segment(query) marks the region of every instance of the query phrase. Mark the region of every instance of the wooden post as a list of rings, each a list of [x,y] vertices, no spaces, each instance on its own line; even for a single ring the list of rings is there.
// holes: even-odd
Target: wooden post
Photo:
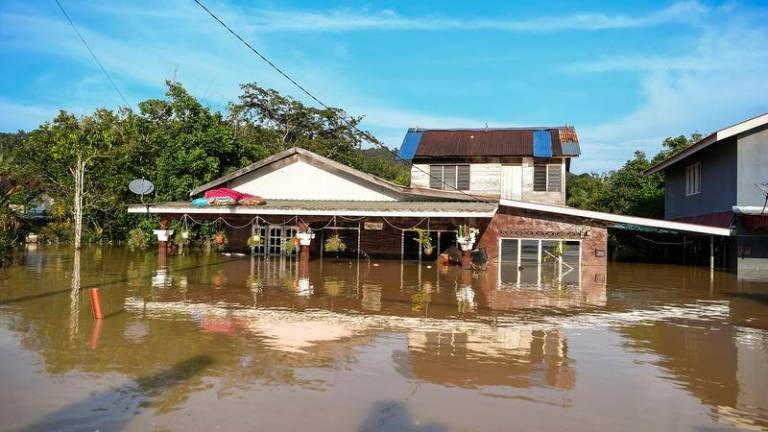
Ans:
[[[100,293],[99,288],[93,288],[89,290],[90,298],[93,314],[95,320],[99,320],[103,319],[103,312],[100,299]]]

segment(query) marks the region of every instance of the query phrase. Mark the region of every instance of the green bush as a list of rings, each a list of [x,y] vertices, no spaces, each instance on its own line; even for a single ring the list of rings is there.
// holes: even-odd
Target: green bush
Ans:
[[[150,238],[147,234],[143,229],[137,227],[131,230],[128,235],[127,244],[128,248],[132,251],[137,250],[144,250],[149,246],[150,242]]]

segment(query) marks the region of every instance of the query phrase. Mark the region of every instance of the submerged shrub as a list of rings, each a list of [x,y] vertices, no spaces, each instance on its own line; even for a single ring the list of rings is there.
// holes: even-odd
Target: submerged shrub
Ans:
[[[137,250],[142,250],[146,249],[150,245],[150,241],[149,237],[143,229],[139,228],[133,228],[129,233],[127,240],[127,244],[128,248],[132,251]]]

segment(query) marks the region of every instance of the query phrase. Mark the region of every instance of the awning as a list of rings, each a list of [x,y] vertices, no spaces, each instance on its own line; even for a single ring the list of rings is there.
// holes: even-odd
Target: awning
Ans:
[[[632,226],[661,229],[678,232],[723,236],[731,236],[731,230],[727,228],[723,228],[663,220],[622,215],[584,210],[563,206],[508,200],[501,200],[499,205],[507,207],[530,210],[584,218],[589,219],[609,222],[611,227],[627,229]]]
[[[218,206],[194,207],[188,202],[172,202],[148,204],[144,205],[136,204],[128,207],[128,212],[136,214],[144,213],[148,214],[233,215],[259,215],[320,216],[419,217],[471,217],[490,218],[494,216],[498,207],[495,202],[451,201],[345,201],[271,200],[264,206]]]

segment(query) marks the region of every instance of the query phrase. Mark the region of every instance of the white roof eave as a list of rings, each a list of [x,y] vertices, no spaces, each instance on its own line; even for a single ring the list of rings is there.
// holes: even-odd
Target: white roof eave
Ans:
[[[622,215],[585,210],[569,207],[519,201],[507,200],[500,200],[500,205],[509,207],[572,216],[614,223],[647,227],[702,234],[722,236],[730,236],[732,231],[728,228],[723,228],[663,220]]]

